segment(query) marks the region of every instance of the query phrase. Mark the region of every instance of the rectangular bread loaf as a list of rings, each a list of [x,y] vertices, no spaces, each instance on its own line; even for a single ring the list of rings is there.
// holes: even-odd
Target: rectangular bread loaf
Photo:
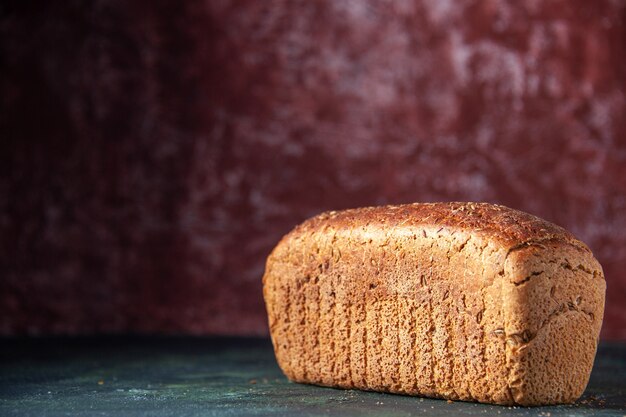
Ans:
[[[602,269],[587,246],[564,229],[533,216],[501,206],[482,203],[436,203],[378,207],[324,213],[304,222],[283,238],[268,258],[263,283],[271,335],[278,364],[290,380],[312,384],[499,404],[536,405],[566,403],[576,400],[586,388],[595,355],[604,310],[605,282]]]

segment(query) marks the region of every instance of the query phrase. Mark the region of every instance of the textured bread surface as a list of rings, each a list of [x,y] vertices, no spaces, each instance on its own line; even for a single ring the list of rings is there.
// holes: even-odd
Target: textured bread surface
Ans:
[[[278,364],[290,380],[304,383],[500,404],[540,405],[574,402],[584,391],[593,365],[604,308],[605,284],[602,268],[586,245],[562,228],[531,215],[501,206],[482,203],[434,203],[376,207],[323,213],[304,222],[284,237],[268,258],[263,283],[271,335]]]

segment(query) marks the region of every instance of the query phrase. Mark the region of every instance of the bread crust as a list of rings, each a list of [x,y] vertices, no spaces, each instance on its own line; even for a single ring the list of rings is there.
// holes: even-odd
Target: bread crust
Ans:
[[[293,381],[336,387],[362,389],[486,403],[532,405],[567,403],[576,400],[586,387],[595,355],[604,309],[605,282],[602,269],[587,246],[564,229],[529,214],[502,206],[483,203],[431,203],[375,207],[323,213],[302,223],[283,238],[267,259],[263,290],[275,353],[281,370]]]

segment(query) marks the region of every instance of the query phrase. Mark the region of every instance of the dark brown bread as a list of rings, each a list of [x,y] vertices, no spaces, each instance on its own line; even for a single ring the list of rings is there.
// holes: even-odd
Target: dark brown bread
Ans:
[[[268,259],[263,283],[272,339],[278,363],[287,376],[294,381],[323,385],[501,404],[541,405],[572,402],[582,394],[590,376],[604,310],[605,282],[602,269],[587,246],[564,229],[529,214],[496,205],[481,203],[435,203],[377,207],[324,213],[304,222],[283,238]]]

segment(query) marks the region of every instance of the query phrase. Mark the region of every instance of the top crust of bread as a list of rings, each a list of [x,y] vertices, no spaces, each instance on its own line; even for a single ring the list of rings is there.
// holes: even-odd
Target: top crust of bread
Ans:
[[[442,227],[460,229],[484,236],[504,246],[514,247],[537,242],[556,240],[572,244],[583,249],[589,250],[587,246],[565,229],[530,214],[500,205],[485,203],[459,202],[445,202],[441,203],[419,203],[350,209],[341,211],[328,211],[311,218],[294,229],[290,234],[306,233],[309,229],[316,229],[321,226],[339,229],[347,229],[361,227],[365,224],[369,226],[400,227],[421,227],[435,225]]]

